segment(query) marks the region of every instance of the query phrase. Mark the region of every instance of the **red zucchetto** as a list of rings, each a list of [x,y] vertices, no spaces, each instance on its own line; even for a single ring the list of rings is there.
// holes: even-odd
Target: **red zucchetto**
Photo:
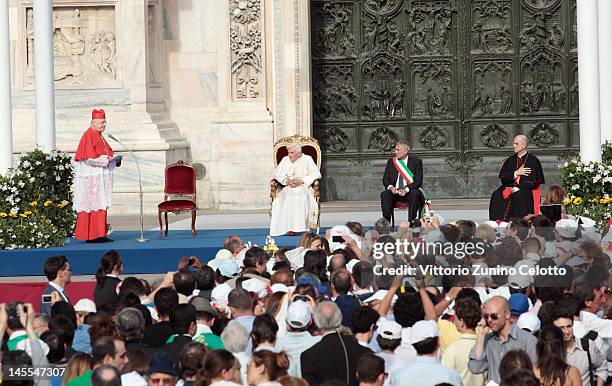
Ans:
[[[105,119],[105,111],[102,109],[94,109],[92,112],[92,120],[95,119]]]

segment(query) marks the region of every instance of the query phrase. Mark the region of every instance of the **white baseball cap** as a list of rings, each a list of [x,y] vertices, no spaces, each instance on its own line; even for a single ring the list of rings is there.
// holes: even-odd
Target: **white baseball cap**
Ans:
[[[95,303],[91,300],[86,298],[82,298],[84,299],[81,299],[75,304],[74,309],[77,312],[81,312],[96,313],[97,309]]]
[[[556,222],[555,229],[559,234],[563,238],[570,239],[576,237],[576,232],[578,228],[578,223],[576,220],[568,219],[562,219]]]
[[[287,322],[291,327],[299,329],[307,327],[310,323],[312,318],[312,314],[311,310],[310,305],[302,300],[299,300],[292,302],[288,309],[286,319]]]
[[[402,326],[398,323],[394,321],[391,321],[385,318],[381,318],[379,321],[377,331],[382,338],[395,340],[396,339],[401,339],[402,335]]]
[[[422,320],[415,323],[411,329],[410,334],[410,344],[418,343],[426,339],[440,336],[439,335],[439,329],[436,322],[432,320],[428,320],[426,321]]]
[[[212,289],[211,294],[211,303],[217,306],[222,305],[226,305],[228,302],[228,296],[232,289],[227,283],[224,283],[219,285]]]
[[[284,293],[288,293],[289,289],[288,288],[285,284],[279,283],[274,283],[270,288],[273,294],[274,293],[280,292]]]
[[[268,295],[268,285],[262,280],[254,278],[253,279],[249,279],[242,282],[242,288],[247,291],[256,293],[260,298],[262,298]]]
[[[346,268],[352,275],[354,267],[362,260],[356,259],[351,259],[350,261],[346,263]]]
[[[538,317],[533,313],[529,312],[525,312],[520,315],[517,321],[517,327],[521,329],[525,329],[533,333],[540,330],[541,323]]]
[[[518,269],[516,269],[514,273],[509,275],[507,280],[509,288],[517,289],[521,289],[530,287],[534,283],[534,279],[532,275],[520,273]]]

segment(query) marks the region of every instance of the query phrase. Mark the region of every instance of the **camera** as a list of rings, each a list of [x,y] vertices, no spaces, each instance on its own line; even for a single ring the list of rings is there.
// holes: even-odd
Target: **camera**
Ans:
[[[332,236],[332,242],[337,243],[343,243],[345,242],[343,237],[340,235],[336,235],[338,236]]]

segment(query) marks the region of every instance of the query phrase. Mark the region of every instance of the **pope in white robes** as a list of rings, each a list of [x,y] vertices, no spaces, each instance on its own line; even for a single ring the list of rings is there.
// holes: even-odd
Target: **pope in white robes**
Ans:
[[[277,195],[272,204],[272,211],[270,231],[271,236],[283,235],[289,232],[304,232],[317,227],[318,207],[312,186],[313,182],[321,177],[318,167],[309,155],[302,154],[301,145],[295,143],[287,146],[288,156],[284,157],[278,165],[272,177],[282,184],[283,188]]]

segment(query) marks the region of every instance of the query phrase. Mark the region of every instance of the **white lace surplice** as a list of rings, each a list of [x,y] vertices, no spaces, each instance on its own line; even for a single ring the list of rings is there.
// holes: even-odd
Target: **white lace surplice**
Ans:
[[[115,166],[115,162],[108,162],[108,155],[103,155],[97,158],[81,160],[75,162],[74,197],[74,201],[73,208],[78,212],[89,212],[101,210],[106,210],[111,207],[112,201],[112,189],[113,185],[112,172]]]

